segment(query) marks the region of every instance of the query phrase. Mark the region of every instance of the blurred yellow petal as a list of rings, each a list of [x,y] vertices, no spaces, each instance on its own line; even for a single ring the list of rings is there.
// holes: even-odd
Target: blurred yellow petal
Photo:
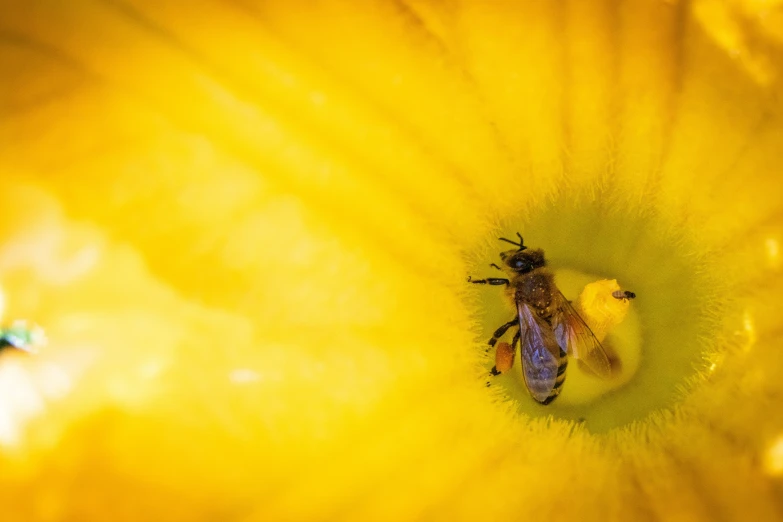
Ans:
[[[509,1],[228,2],[0,0],[0,277],[4,321],[24,318],[44,326],[50,344],[35,357],[4,354],[0,360],[0,496],[4,520],[464,520],[555,519],[781,520],[782,376],[780,243],[783,239],[783,100],[780,96],[783,3],[755,0],[513,2]],[[486,387],[485,339],[513,313],[501,294],[465,283],[497,260],[498,236],[520,230],[527,244],[544,248],[565,294],[574,300],[587,282],[611,278],[638,294],[612,343],[641,339],[637,352],[622,352],[628,379],[610,391],[590,392],[574,367],[561,398],[547,408],[533,404],[514,371]]]

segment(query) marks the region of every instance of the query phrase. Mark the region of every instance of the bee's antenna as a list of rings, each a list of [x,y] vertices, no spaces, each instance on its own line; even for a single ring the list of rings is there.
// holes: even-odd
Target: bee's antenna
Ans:
[[[523,238],[519,232],[516,233],[519,239],[519,243],[513,241],[506,238],[500,238],[498,239],[512,244],[519,247],[519,251],[522,251],[528,248],[524,245],[524,243]]]

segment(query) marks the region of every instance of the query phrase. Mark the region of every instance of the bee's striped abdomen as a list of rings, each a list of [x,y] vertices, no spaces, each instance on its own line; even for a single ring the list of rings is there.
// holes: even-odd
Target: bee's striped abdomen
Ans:
[[[557,373],[554,385],[549,395],[542,401],[539,403],[546,405],[552,402],[559,394],[565,381],[568,362],[567,353],[560,349]]]

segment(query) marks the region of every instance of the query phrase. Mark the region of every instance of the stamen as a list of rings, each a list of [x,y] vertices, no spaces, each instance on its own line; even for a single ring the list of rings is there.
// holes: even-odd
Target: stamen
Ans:
[[[603,342],[609,332],[624,320],[628,312],[630,304],[628,299],[617,299],[614,295],[622,292],[616,280],[602,280],[587,285],[580,295],[576,306],[577,310],[592,330],[599,342]]]

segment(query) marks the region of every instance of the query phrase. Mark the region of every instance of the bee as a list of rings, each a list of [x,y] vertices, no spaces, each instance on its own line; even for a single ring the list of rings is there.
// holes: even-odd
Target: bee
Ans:
[[[625,300],[634,299],[636,296],[635,292],[618,290],[612,293],[613,297],[619,300]]]
[[[504,286],[516,306],[516,316],[496,330],[488,343],[490,348],[512,327],[517,327],[511,345],[501,342],[496,351],[496,363],[491,371],[491,375],[497,375],[512,367],[517,344],[521,343],[520,356],[525,384],[533,399],[544,405],[551,403],[560,394],[565,379],[569,356],[583,361],[588,368],[599,377],[608,378],[611,374],[611,364],[605,351],[588,326],[557,287],[554,281],[554,275],[547,269],[543,249],[528,250],[518,232],[519,243],[502,237],[498,239],[512,244],[518,248],[499,253],[504,267],[493,266],[510,274],[508,278],[467,279],[470,283]]]

